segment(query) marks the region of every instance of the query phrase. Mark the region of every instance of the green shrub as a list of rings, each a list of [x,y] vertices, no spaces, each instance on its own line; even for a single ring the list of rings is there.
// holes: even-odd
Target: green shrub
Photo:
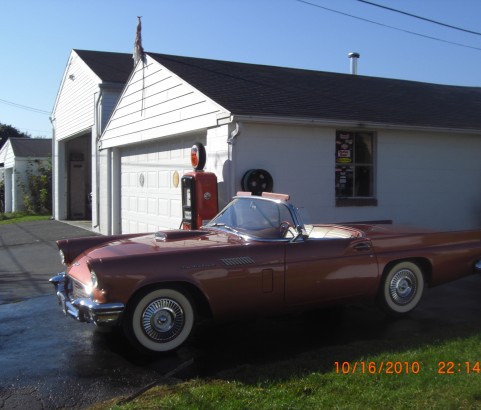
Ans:
[[[51,160],[50,157],[47,161],[29,160],[28,162],[25,181],[19,185],[23,193],[23,202],[26,212],[33,214],[44,214],[51,213],[52,207],[52,167]]]

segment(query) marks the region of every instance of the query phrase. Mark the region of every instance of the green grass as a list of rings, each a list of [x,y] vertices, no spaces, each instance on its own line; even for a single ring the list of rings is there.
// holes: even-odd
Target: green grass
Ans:
[[[245,366],[217,375],[215,379],[207,380],[196,379],[185,382],[174,382],[156,386],[135,399],[119,405],[120,399],[94,407],[97,409],[272,409],[444,409],[481,409],[481,333],[473,336],[461,337],[452,340],[431,343],[398,351],[357,358],[344,365],[345,375],[341,369],[337,370],[333,360],[326,361],[325,353],[315,351],[303,354],[289,360],[262,366]],[[365,346],[357,346],[355,342],[352,347],[354,352],[365,351]],[[396,369],[387,363],[401,363]],[[330,362],[330,366],[324,369],[322,364],[317,364]],[[469,374],[466,367],[469,362]],[[385,364],[380,370],[380,363]],[[353,372],[355,362],[357,366]]]
[[[0,225],[3,224],[16,223],[30,221],[49,220],[51,217],[51,215],[35,215],[19,212],[15,212],[13,213],[0,213]]]

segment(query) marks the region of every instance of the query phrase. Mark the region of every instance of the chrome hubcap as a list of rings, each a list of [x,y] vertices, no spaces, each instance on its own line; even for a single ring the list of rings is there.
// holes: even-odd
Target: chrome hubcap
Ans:
[[[166,342],[177,337],[182,330],[185,320],[184,313],[181,306],[174,300],[168,298],[156,299],[148,305],[145,309],[142,316],[142,327],[145,334],[150,338],[158,342]]]
[[[393,277],[390,283],[390,289],[389,289],[392,300],[396,303],[400,305],[404,305],[412,301],[416,293],[417,289],[417,282],[415,274],[410,270],[404,269],[397,272]]]

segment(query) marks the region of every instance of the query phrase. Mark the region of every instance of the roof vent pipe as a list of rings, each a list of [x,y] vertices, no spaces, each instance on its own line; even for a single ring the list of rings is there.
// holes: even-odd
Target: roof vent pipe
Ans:
[[[358,74],[357,66],[358,62],[359,57],[360,59],[360,54],[356,52],[352,52],[348,54],[348,55],[351,61],[351,74],[356,75]]]

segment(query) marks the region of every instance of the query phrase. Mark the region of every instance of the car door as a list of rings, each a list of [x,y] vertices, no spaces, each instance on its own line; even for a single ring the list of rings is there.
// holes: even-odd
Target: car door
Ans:
[[[268,242],[253,242],[236,246],[229,246],[222,250],[222,256],[218,256],[216,267],[197,275],[197,279],[201,281],[203,287],[209,298],[209,302],[214,312],[216,317],[247,316],[254,314],[258,317],[270,312],[274,312],[284,307],[285,253],[286,241],[272,241]]]
[[[322,239],[310,239],[289,243],[286,247],[286,273],[285,286],[286,304],[291,305],[318,305],[335,300],[343,300],[354,299],[375,294],[378,281],[378,269],[375,256],[372,251],[372,246],[369,240],[365,238],[327,238]]]

